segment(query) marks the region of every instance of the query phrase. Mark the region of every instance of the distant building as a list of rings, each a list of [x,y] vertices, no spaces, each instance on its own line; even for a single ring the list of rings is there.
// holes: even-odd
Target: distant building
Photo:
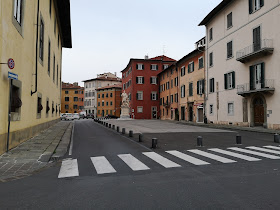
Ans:
[[[84,108],[87,114],[88,113],[93,113],[96,118],[97,114],[97,112],[96,114],[97,108],[97,102],[96,98],[97,94],[96,89],[103,87],[112,85],[121,84],[121,79],[116,76],[116,74],[108,73],[103,73],[105,74],[100,74],[95,78],[83,81],[84,83],[85,92],[84,95]]]
[[[15,62],[15,68],[10,70],[6,64],[0,64],[0,87],[1,91],[0,98],[0,154],[4,153],[8,147],[9,150],[57,122],[60,118],[61,100],[62,48],[72,48],[71,26],[70,13],[70,0],[41,1],[17,0],[1,0],[0,7],[0,62],[3,63],[7,62],[9,58],[13,58]],[[9,104],[11,104],[11,120],[10,133],[8,130],[8,122]],[[8,80],[8,71],[18,75],[18,79]],[[12,91],[12,97],[10,102],[9,97]],[[9,139],[7,142],[8,133],[9,133]]]
[[[126,92],[130,100],[130,114],[131,118],[138,119],[158,119],[160,115],[159,112],[159,84],[157,76],[160,72],[167,68],[176,61],[163,55],[148,59],[147,55],[144,59],[130,59],[130,60],[127,66],[122,72],[122,90]]]
[[[61,107],[61,112],[64,113],[78,113],[84,110],[84,88],[79,86],[78,83],[72,83],[74,84],[66,83],[62,83],[62,88]]]
[[[279,72],[280,44],[280,29],[279,25],[280,15],[280,1],[251,0],[235,1],[237,0],[223,0],[220,4],[211,11],[202,21],[199,25],[205,25],[207,33],[206,38],[206,79],[207,83],[206,102],[206,114],[209,123],[246,126],[260,126],[273,129],[280,129],[280,113],[279,109],[280,93],[280,76]]]
[[[122,92],[122,88],[121,84],[116,84],[118,85],[113,85],[100,88],[97,89],[97,117],[103,117],[107,115],[113,115],[115,116],[120,117],[121,109],[121,103],[122,99],[121,96]]]

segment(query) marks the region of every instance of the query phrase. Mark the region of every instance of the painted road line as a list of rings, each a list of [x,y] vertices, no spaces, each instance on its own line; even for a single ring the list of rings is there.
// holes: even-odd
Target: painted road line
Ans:
[[[256,158],[245,155],[243,155],[241,154],[228,151],[216,148],[212,148],[214,149],[208,149],[208,150],[223,154],[227,155],[241,159],[248,161],[260,161],[261,159]]]
[[[74,128],[75,122],[73,122],[72,130],[71,139],[69,151],[69,154],[71,157],[73,149],[74,133]]]
[[[180,165],[172,161],[171,161],[164,157],[154,152],[143,152],[143,154],[153,160],[161,165],[166,168],[181,167]]]
[[[147,170],[151,169],[148,167],[140,161],[130,154],[121,154],[117,156],[122,159],[133,171]]]
[[[276,146],[265,146],[263,147],[273,149],[280,150],[280,147]]]
[[[205,152],[200,150],[195,149],[193,150],[187,150],[190,152],[206,157],[220,162],[225,163],[232,163],[236,162],[236,161],[226,158],[220,156]]]
[[[247,148],[255,150],[269,153],[276,154],[280,155],[280,151],[277,151],[263,148],[252,146],[248,146],[250,147],[245,147]]]
[[[272,155],[267,154],[254,151],[245,149],[243,149],[236,147],[230,147],[232,148],[228,148],[228,149],[241,152],[251,154],[258,156],[259,156],[271,159],[280,159],[280,157]]]
[[[104,156],[100,156],[98,157],[91,157],[91,160],[96,170],[97,174],[104,174],[111,173],[115,173],[116,171],[106,158]]]
[[[196,165],[204,165],[211,164],[207,162],[193,157],[188,155],[175,150],[171,150],[173,151],[165,151],[168,153],[183,160],[193,164]]]
[[[58,178],[62,178],[73,177],[79,176],[79,173],[77,159],[70,159],[66,160],[63,160],[62,163],[58,177]]]

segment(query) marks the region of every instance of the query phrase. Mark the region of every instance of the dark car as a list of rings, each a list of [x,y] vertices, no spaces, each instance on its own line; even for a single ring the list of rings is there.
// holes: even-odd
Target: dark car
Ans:
[[[94,117],[93,113],[89,113],[86,115],[86,119],[94,119]]]
[[[120,118],[114,115],[106,115],[105,118],[110,119],[108,118],[113,119],[115,119]]]

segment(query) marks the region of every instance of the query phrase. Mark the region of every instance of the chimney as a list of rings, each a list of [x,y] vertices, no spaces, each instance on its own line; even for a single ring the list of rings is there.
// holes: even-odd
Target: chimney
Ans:
[[[115,76],[117,76],[117,72],[115,72]]]
[[[73,84],[74,86],[78,86],[78,82],[74,82]]]
[[[144,59],[146,60],[149,59],[148,55],[145,55]]]

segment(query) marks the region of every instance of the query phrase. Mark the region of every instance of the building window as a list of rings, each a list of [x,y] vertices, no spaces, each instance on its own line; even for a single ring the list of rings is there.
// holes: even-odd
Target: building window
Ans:
[[[212,67],[213,65],[213,53],[212,51],[209,55],[209,66]]]
[[[229,59],[233,57],[233,42],[231,41],[227,43],[227,58]]]
[[[204,61],[203,56],[198,59],[199,65],[199,69],[203,68],[204,66]]]
[[[110,103],[111,107],[113,104],[113,102],[111,100]]]
[[[104,98],[104,94],[102,94],[102,98]]]
[[[100,106],[100,102],[98,102],[98,106]]]
[[[79,94],[78,93],[77,89],[76,91],[74,91],[75,94]]]
[[[193,96],[193,83],[189,83],[189,96]]]
[[[231,103],[228,103],[228,115],[234,115],[234,106],[233,102],[229,102]]]
[[[204,80],[201,80],[197,81],[197,94],[200,95],[204,94]]]
[[[158,70],[158,65],[156,64],[151,64],[151,70]]]
[[[235,87],[235,72],[229,72],[231,73],[224,74],[224,87],[226,90],[229,89],[234,89]]]
[[[188,73],[190,73],[194,71],[194,62],[193,61],[189,63],[188,66]]]
[[[181,77],[185,75],[185,66],[184,66],[182,67],[181,68]]]
[[[260,89],[264,88],[266,84],[265,81],[265,63],[261,63],[256,65],[250,66],[250,90],[253,90]]]
[[[13,84],[12,87],[12,95],[11,106],[11,110],[12,114],[16,113],[20,114],[20,107],[22,106],[22,102],[20,96],[20,87],[18,87]],[[13,118],[12,119],[13,121]]]
[[[166,69],[170,66],[168,64],[164,64],[163,67],[163,69]]]
[[[78,109],[78,105],[73,105],[73,109]]]
[[[22,25],[22,8],[23,8],[22,4],[22,0],[14,0],[14,17],[20,26]]]
[[[54,54],[53,65],[53,83],[55,80],[55,56]]]
[[[69,109],[69,105],[65,105],[65,109]]]
[[[181,98],[184,98],[185,96],[185,85],[181,86]]]
[[[178,78],[177,76],[174,80],[175,86],[178,86]]]
[[[136,69],[139,70],[144,70],[144,65],[142,64],[136,64]]]
[[[49,0],[49,13],[51,17],[52,7],[52,0]]]
[[[215,91],[214,87],[215,88],[214,78],[211,78],[209,81],[209,87],[210,93],[216,92]]]
[[[210,104],[209,109],[209,114],[212,115],[213,115],[213,104]]]
[[[66,92],[65,90],[65,94],[69,94],[69,93],[68,89]]]
[[[209,33],[209,41],[212,41],[213,39],[213,28],[210,28]]]
[[[43,109],[42,103],[42,99],[39,95],[37,98],[37,114],[40,114]]]
[[[78,101],[78,97],[74,97],[74,101]]]
[[[137,113],[143,113],[143,107],[141,106],[137,106]]]
[[[152,92],[151,95],[151,100],[158,100],[158,97],[157,92]]]
[[[173,78],[171,81],[171,90],[173,87]]]
[[[58,87],[58,64],[57,66],[57,78],[56,83]]]
[[[136,96],[136,100],[143,100],[143,91],[137,91]]]
[[[48,75],[50,75],[50,64],[51,66],[50,62],[51,50],[51,44],[49,39],[48,48]]]
[[[69,101],[69,97],[65,97],[65,101]]]
[[[173,95],[171,95],[170,98],[170,102],[173,103],[174,101]]]
[[[232,19],[232,12],[228,14],[227,17],[227,29],[231,28],[233,26]]]
[[[170,89],[170,85],[169,84],[171,83],[167,82],[166,85],[166,90],[169,90]]]
[[[138,76],[140,77],[136,77],[136,84],[144,84],[144,77],[142,76]]]
[[[104,106],[104,102],[102,102],[102,106]]]
[[[153,84],[157,84],[157,77],[151,77],[150,79],[150,83]]]
[[[107,94],[106,92],[106,98],[110,97],[109,96],[108,92]]]
[[[39,57],[41,60],[42,61],[43,61],[43,57],[44,53],[43,54],[44,50],[44,23],[42,18],[41,16],[40,25],[40,33],[39,48]]]
[[[249,0],[249,14],[251,14],[256,11],[260,9],[260,8],[264,6],[264,0]]]

